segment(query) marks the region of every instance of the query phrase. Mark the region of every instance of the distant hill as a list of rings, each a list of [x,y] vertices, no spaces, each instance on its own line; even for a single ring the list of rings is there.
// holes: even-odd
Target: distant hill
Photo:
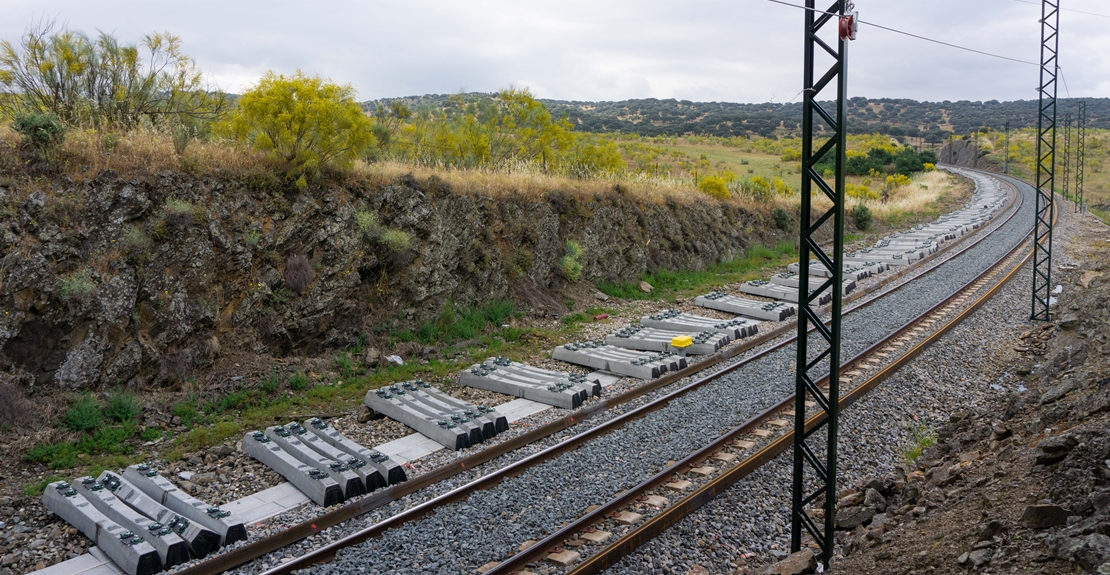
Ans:
[[[693,134],[718,136],[771,135],[797,133],[801,120],[801,104],[745,104],[721,102],[694,102],[683,100],[649,98],[614,102],[567,101],[545,99],[541,100],[555,116],[567,116],[581,131],[630,133],[649,136]],[[896,136],[910,136],[940,143],[951,133],[962,134],[983,128],[1002,130],[1008,121],[1012,129],[1035,126],[1037,119],[1037,100],[972,102],[968,101],[919,102],[907,99],[871,99],[857,97],[851,99],[848,108],[850,133],[880,132]],[[1087,98],[1088,127],[1110,129],[1110,98]],[[452,108],[448,95],[426,95],[400,98],[413,107]],[[1059,100],[1059,117],[1062,122],[1065,111],[1074,111],[1075,100]],[[371,109],[379,103],[389,103],[393,98],[364,102],[364,108]],[[471,93],[466,97],[491,97],[493,94]]]

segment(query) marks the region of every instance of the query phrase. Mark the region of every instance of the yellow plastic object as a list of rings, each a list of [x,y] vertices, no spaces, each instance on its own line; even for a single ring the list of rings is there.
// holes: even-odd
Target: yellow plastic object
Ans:
[[[675,348],[682,349],[691,346],[693,343],[692,337],[686,335],[674,337],[671,342],[671,346]]]

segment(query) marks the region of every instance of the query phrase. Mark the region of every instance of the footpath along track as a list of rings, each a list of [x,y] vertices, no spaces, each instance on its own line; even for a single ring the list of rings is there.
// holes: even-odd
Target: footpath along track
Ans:
[[[277,534],[241,545],[177,571],[181,573],[216,574],[242,566],[244,572],[260,572],[270,564],[309,552],[321,543],[317,540],[333,541],[338,537],[360,529],[355,523],[367,524],[388,519],[394,514],[401,523],[420,516],[412,513],[429,508],[412,499],[423,498],[432,502],[431,508],[448,502],[445,498],[433,499],[486,471],[482,464],[508,456],[522,458],[569,435],[571,428],[588,419],[595,420],[618,416],[619,412],[631,409],[660,395],[670,386],[690,380],[697,373],[718,365],[730,366],[721,373],[735,369],[751,359],[740,358],[744,353],[792,335],[795,327],[793,322],[729,347],[686,368],[599,402],[487,449],[320,515],[308,521],[290,526]],[[884,274],[881,280],[873,282],[845,298],[845,303],[876,297],[885,289],[898,289],[900,281],[907,282],[927,274],[982,242],[1000,227],[1008,224],[1023,206],[1023,196],[1015,195],[1008,204],[986,225],[956,241],[946,243],[941,250],[917,264]],[[705,378],[671,395],[680,396],[712,379]],[[663,407],[666,401],[653,401],[642,413]],[[864,307],[871,301],[863,301],[848,311]],[[542,459],[528,458],[526,465],[534,465]],[[627,418],[616,423],[620,425],[635,418]],[[547,452],[544,457],[554,456],[558,452]]]
[[[334,558],[339,551],[384,533],[389,540],[350,554],[351,564],[342,553],[335,572],[379,568],[419,572],[468,570],[512,556],[529,533],[549,537],[555,525],[597,516],[582,513],[593,503],[609,501],[613,493],[624,492],[672,467],[667,459],[684,460],[692,450],[720,438],[720,432],[765,411],[760,421],[772,419],[770,396],[785,398],[793,388],[792,379],[783,387],[781,377],[760,377],[759,371],[780,376],[793,371],[780,355],[794,355],[790,339],[587,431],[438,497],[315,550],[287,559],[270,573],[286,573]],[[880,297],[856,305],[854,310],[878,307],[873,313],[851,314],[851,321],[870,325],[859,341],[846,341],[846,352],[855,353],[882,341],[882,336],[900,328],[891,321],[919,314],[952,295],[952,284],[963,276],[974,286],[986,281],[980,271],[998,262],[1001,246],[1017,246],[1027,234],[1022,215],[1032,216],[1028,190],[1023,188],[1009,214],[972,242],[936,256],[930,271],[916,267],[904,271],[918,274],[906,295],[912,300]],[[319,520],[235,551],[249,551],[233,562],[227,555],[184,571],[192,573],[217,573],[242,563],[245,555],[256,557],[380,506],[404,494],[384,492],[328,514],[334,516],[327,526]],[[545,437],[619,404],[660,389],[692,374],[696,369],[688,369],[629,392],[636,397],[615,397],[565,417]],[[693,366],[703,370],[791,330],[789,326]],[[427,485],[480,463],[485,452],[425,475]],[[673,409],[713,411],[708,417],[667,417]],[[723,405],[706,394],[742,398],[739,402]],[[513,441],[518,448],[539,438],[522,436]],[[534,544],[533,553],[540,557],[551,548]],[[594,471],[613,465],[622,466],[619,473]],[[580,459],[596,461],[596,466],[569,465]],[[517,495],[530,500],[518,505],[508,501]],[[541,495],[552,490],[552,480],[561,492],[551,496]],[[508,490],[512,492],[488,501],[488,495]],[[422,486],[401,484],[407,494]],[[518,483],[532,483],[540,476],[540,485],[525,486]],[[472,535],[481,540],[473,543],[462,540]],[[623,425],[632,420],[641,420],[637,426]],[[421,525],[424,521],[435,521],[435,526]],[[404,523],[425,518],[409,527]],[[600,451],[600,458],[585,451]],[[258,572],[249,566],[244,571]]]

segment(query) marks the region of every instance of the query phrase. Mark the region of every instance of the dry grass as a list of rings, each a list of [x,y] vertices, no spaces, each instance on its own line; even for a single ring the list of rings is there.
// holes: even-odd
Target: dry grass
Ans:
[[[940,196],[953,193],[956,189],[958,182],[957,178],[946,172],[934,171],[915,174],[910,185],[896,188],[890,193],[890,198],[885,204],[879,199],[868,200],[865,204],[871,209],[874,216],[883,219],[899,214],[927,212],[933,210]]]

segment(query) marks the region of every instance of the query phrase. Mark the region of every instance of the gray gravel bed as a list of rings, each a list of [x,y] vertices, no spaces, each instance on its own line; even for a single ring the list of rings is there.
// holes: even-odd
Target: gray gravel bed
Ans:
[[[1022,378],[1012,371],[1020,358],[1011,348],[989,342],[1005,341],[1001,334],[1015,334],[1028,329],[1030,265],[1026,266],[980,309],[937,343],[842,414],[838,446],[839,486],[850,486],[863,479],[890,473],[913,441],[914,429],[935,428],[947,421],[950,415],[1009,393],[1022,391]],[[684,574],[696,564],[706,568],[711,573],[734,573],[738,566],[769,563],[789,548],[789,520],[791,469],[791,455],[788,451],[605,572],[607,573]],[[1062,234],[1066,234],[1067,219],[1061,214]],[[1031,213],[1018,216],[1026,223],[1032,218]],[[999,374],[989,380],[982,373]]]
[[[439,510],[436,515],[388,532],[380,538],[342,552],[333,563],[312,569],[320,573],[374,572],[384,570],[403,573],[472,572],[484,563],[510,556],[524,539],[540,539],[556,526],[582,514],[587,506],[600,503],[659,469],[669,460],[679,459],[733,425],[766,408],[793,389],[793,347],[788,345],[747,369],[728,375],[708,386],[672,401],[670,405],[587,445],[501,483],[498,487],[472,495],[468,500]],[[843,357],[850,357],[943,298],[986,268],[1027,234],[1027,226],[1017,222],[1032,221],[1032,203],[1027,201],[1019,217],[996,233],[995,239],[981,244],[917,282],[907,296],[879,300],[865,313],[845,318]]]

